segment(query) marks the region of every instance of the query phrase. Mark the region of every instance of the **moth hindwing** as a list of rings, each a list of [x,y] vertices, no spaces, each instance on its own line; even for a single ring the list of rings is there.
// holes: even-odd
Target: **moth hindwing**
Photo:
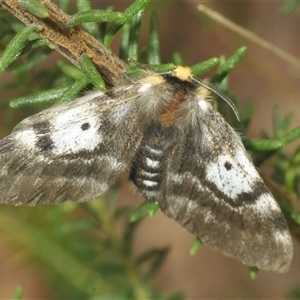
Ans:
[[[189,68],[178,67],[174,71],[164,74],[157,74],[147,71],[145,76],[105,92],[94,92],[72,102],[48,109],[21,122],[10,135],[0,140],[0,201],[12,205],[47,203],[60,203],[67,200],[84,201],[96,198],[105,193],[124,170],[129,169],[131,179],[139,191],[148,199],[155,199],[164,213],[176,221],[211,247],[250,266],[256,266],[261,269],[284,272],[288,270],[293,255],[293,248],[290,234],[281,210],[253,165],[239,137],[214,108],[208,95],[208,89],[193,77]]]

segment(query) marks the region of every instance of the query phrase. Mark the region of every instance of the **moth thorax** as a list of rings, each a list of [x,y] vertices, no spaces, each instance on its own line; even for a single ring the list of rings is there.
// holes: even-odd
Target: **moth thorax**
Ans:
[[[178,109],[182,103],[186,101],[186,98],[183,92],[179,91],[178,91],[173,94],[173,100],[169,105],[165,107],[159,117],[159,120],[162,125],[167,126],[174,124],[176,120],[176,117]]]

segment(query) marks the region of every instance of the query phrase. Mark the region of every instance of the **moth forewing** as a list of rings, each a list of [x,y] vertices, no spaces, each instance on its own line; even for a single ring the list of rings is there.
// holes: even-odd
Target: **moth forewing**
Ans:
[[[130,163],[140,142],[142,135],[140,127],[136,125],[138,117],[136,113],[136,102],[132,101],[125,102],[118,105],[111,105],[114,100],[107,94],[96,92],[66,104],[60,105],[43,111],[22,121],[9,136],[0,141],[0,202],[16,205],[27,204],[34,205],[38,203],[59,203],[67,200],[84,201],[94,199],[105,193]],[[118,91],[115,98],[119,99],[124,92]]]

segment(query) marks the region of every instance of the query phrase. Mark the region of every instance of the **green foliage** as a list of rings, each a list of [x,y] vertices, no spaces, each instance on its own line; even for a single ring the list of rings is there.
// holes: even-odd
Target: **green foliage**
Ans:
[[[219,59],[214,57],[212,58],[211,58],[206,61],[196,64],[192,66],[191,67],[192,72],[195,77],[199,76],[205,73],[211,69],[212,68],[219,63]]]
[[[157,212],[159,208],[158,204],[154,201],[149,200],[151,201],[146,201],[142,204],[132,213],[130,218],[130,222],[135,222],[137,221],[146,214],[150,217],[154,216],[156,212]]]
[[[73,16],[68,24],[71,27],[84,22],[89,22],[87,28],[95,34],[95,36],[103,39],[105,44],[109,49],[112,39],[119,29],[131,20],[130,32],[128,42],[124,45],[126,58],[130,57],[137,60],[138,37],[142,14],[142,10],[149,0],[138,0],[131,5],[122,13],[117,13],[113,12],[109,9],[105,11],[86,11],[90,5],[90,1],[78,1],[81,12]],[[41,93],[36,93],[14,100],[11,104],[12,107],[29,105],[48,101],[59,98],[55,103],[60,103],[72,100],[83,88],[88,88],[90,83],[95,87],[99,89],[106,89],[102,79],[87,55],[83,54],[79,61],[81,72],[77,69],[75,78],[75,82],[70,82],[70,74],[66,68],[61,69],[62,73],[52,78],[58,78],[66,84],[70,85],[62,88],[54,89],[55,82],[49,82],[50,89],[46,91],[44,87]],[[45,40],[41,39],[36,35],[32,35],[32,33],[41,29],[38,27],[24,27],[22,24],[20,31],[20,26],[13,27],[18,33],[11,41],[3,53],[0,59],[0,74],[20,56],[36,48],[43,46],[51,46]],[[13,74],[18,76],[18,82],[23,81],[20,78],[22,74],[33,69],[38,64],[48,57],[49,51],[43,52],[27,57],[25,61],[18,66],[14,66]],[[25,11],[29,11],[35,15],[43,14],[40,5],[35,6],[34,1],[24,2]],[[113,22],[110,27],[105,26],[102,32],[94,26],[90,26],[94,20],[99,21],[99,17],[102,22]],[[4,29],[11,25],[8,21]],[[65,78],[59,78],[59,76],[65,76]],[[61,94],[62,90],[65,93]]]
[[[159,56],[160,50],[159,34],[158,19],[156,13],[152,13],[150,17],[149,32],[149,38],[148,43],[149,47],[148,56],[148,63],[151,65],[158,65],[161,63],[160,58],[160,54]]]
[[[252,280],[257,278],[259,270],[257,267],[251,267],[250,270],[250,277]]]
[[[45,18],[49,17],[49,13],[47,9],[39,2],[36,0],[20,0],[20,6],[26,11],[31,13],[36,16],[41,18]]]
[[[77,80],[72,83],[64,92],[61,96],[55,103],[58,104],[70,101],[74,99],[77,94],[81,91],[87,86],[89,82],[87,78],[85,77],[82,78]],[[53,99],[54,98],[53,96],[55,95],[52,95]],[[102,80],[101,81],[102,83]],[[49,90],[48,91],[49,93]]]
[[[98,27],[98,24],[94,22],[83,23],[82,25],[84,29],[99,40],[103,41],[103,37],[106,30],[107,24],[108,23],[102,23],[101,27]],[[81,12],[90,11],[92,10],[92,6],[90,1],[88,0],[76,0],[76,3],[79,14]],[[107,12],[111,11],[112,7],[108,7],[106,10]],[[65,11],[66,9],[61,8]]]
[[[105,84],[102,78],[89,58],[87,54],[82,54],[80,58],[80,66],[82,71],[83,71],[89,82],[93,83],[94,86],[100,90],[105,90]]]
[[[0,62],[0,76],[6,68],[24,52],[25,46],[25,42],[27,42],[28,37],[34,32],[39,30],[39,28],[37,27],[25,27],[24,29],[17,34],[14,38],[7,46],[1,57]]]
[[[85,10],[73,15],[69,22],[68,21],[68,26],[71,27],[75,26],[79,24],[93,22],[114,22],[107,30],[103,42],[106,48],[110,50],[110,45],[113,38],[117,31],[123,27],[128,21],[133,19],[145,6],[150,0],[135,0],[123,13],[119,12],[115,12],[108,10]]]
[[[133,234],[138,223],[131,224],[127,222],[131,209],[123,208],[116,210],[108,207],[115,201],[116,193],[113,188],[105,199],[101,199],[80,205],[69,203],[58,206],[39,206],[32,208],[24,207],[18,219],[14,218],[16,212],[8,207],[2,207],[0,225],[11,238],[15,239],[22,248],[31,254],[32,258],[43,266],[43,276],[52,280],[56,293],[62,297],[72,299],[106,299],[110,297],[117,299],[148,299],[157,297],[157,299],[164,298],[163,294],[152,291],[150,285],[167,253],[167,249],[150,249],[136,257],[132,251]],[[120,222],[125,224],[122,231],[118,230]]]
[[[24,288],[24,287],[20,285],[16,287],[15,292],[12,298],[10,299],[15,300],[21,300],[23,296]]]
[[[226,59],[224,55],[220,57],[220,63],[218,69],[215,73],[211,80],[213,83],[218,82],[216,83],[221,83],[228,75],[231,70],[239,63],[244,56],[246,52],[247,48],[245,47],[240,47],[230,58]]]
[[[213,76],[211,80],[212,86],[216,88],[221,93],[220,95],[224,94],[224,97],[229,94],[228,88],[229,88],[228,74],[234,67],[236,65],[241,61],[244,56],[246,51],[246,47],[240,47],[231,57],[227,58],[223,55],[218,59],[219,63],[218,69]],[[225,99],[218,99],[218,105],[218,109],[221,113],[234,128],[238,128],[243,134],[247,129],[247,118],[251,119],[251,116],[244,117],[239,115],[238,112],[235,108],[236,104],[237,104],[232,94],[231,97],[225,101],[222,101]],[[219,95],[217,93],[215,96]]]
[[[287,296],[288,299],[297,300],[299,300],[300,298],[300,289],[299,287],[295,287],[291,289],[290,289]]]
[[[203,243],[200,238],[196,238],[193,243],[190,249],[190,255],[195,255],[201,248],[203,244]]]
[[[280,9],[280,13],[282,14],[286,14],[290,13],[298,7],[299,7],[300,3],[300,0],[288,0]]]
[[[32,104],[35,104],[41,102],[41,103],[50,101],[54,99],[60,99],[64,94],[66,92],[69,90],[73,90],[74,89],[66,88],[59,88],[57,89],[52,89],[27,96],[20,97],[11,101],[9,105],[13,108],[16,108]],[[76,93],[78,94],[82,88],[82,85],[81,87],[78,91],[76,88]]]

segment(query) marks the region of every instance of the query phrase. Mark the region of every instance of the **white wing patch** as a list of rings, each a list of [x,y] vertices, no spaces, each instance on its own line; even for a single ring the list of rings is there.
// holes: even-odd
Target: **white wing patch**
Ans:
[[[53,126],[53,131],[50,136],[54,146],[53,153],[57,154],[61,154],[76,153],[83,150],[92,151],[101,143],[102,139],[102,135],[100,129],[99,131],[100,124],[96,116],[90,116],[89,110],[82,112],[82,107],[76,107],[60,114],[51,121],[51,123]],[[76,119],[80,115],[81,120]]]
[[[259,178],[258,174],[254,168],[245,157],[237,154],[234,161],[229,155],[224,155],[220,154],[216,159],[216,161],[209,162],[206,166],[206,180],[207,180],[215,184],[217,188],[233,200],[242,193],[248,193],[253,192],[253,184],[256,178]]]
[[[280,212],[280,209],[278,205],[273,199],[270,194],[263,194],[258,197],[253,205],[253,209],[257,211],[257,213],[261,213],[260,214],[269,216],[273,214],[272,213],[276,212]]]
[[[17,142],[21,145],[22,145],[28,149],[34,150],[35,148],[35,144],[37,140],[37,138],[36,134],[33,129],[27,128],[29,129],[25,130],[19,131],[15,133],[15,138]]]

